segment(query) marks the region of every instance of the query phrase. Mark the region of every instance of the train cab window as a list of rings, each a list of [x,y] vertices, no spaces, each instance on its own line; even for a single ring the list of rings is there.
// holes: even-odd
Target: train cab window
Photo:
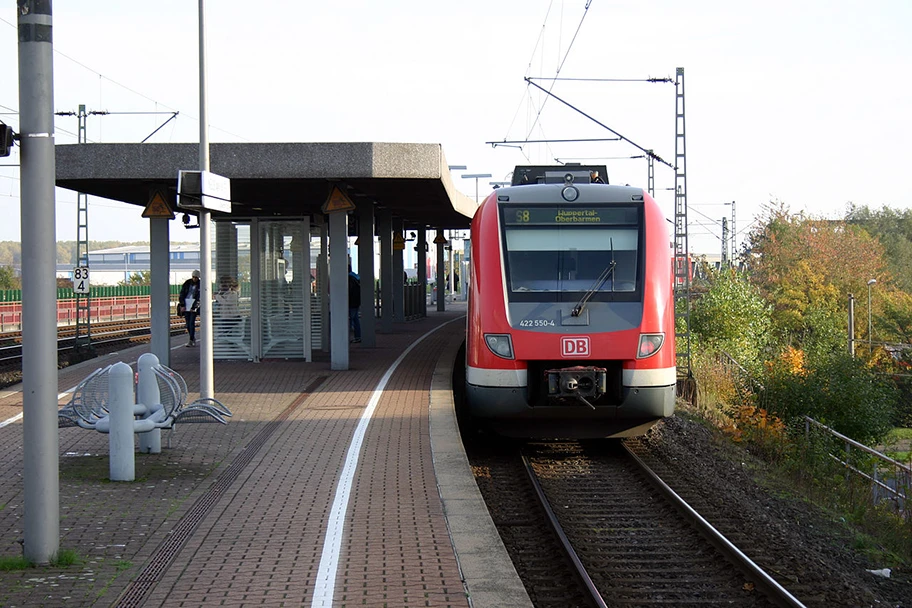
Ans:
[[[504,248],[507,285],[511,300],[540,301],[562,300],[561,294],[580,294],[592,289],[594,300],[619,300],[633,299],[639,291],[640,231],[637,213],[621,215],[622,220],[613,225],[607,221],[598,225],[582,221],[547,221],[552,217],[567,217],[609,219],[615,216],[606,214],[590,216],[554,215],[562,212],[557,208],[549,208],[548,215],[540,214],[543,220],[537,223],[506,220],[503,225]],[[516,217],[510,209],[505,209],[505,217]]]

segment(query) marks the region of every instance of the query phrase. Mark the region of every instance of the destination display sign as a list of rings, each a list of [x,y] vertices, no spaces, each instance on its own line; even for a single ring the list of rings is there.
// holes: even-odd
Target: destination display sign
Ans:
[[[638,221],[638,213],[635,207],[565,206],[521,206],[511,207],[504,206],[504,224],[510,226],[525,225],[636,225]]]

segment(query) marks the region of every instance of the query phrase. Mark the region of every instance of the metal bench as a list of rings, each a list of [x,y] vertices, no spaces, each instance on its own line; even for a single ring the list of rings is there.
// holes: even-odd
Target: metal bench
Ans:
[[[200,398],[188,403],[189,391],[185,380],[178,372],[166,366],[159,364],[153,368],[161,397],[161,403],[171,421],[170,425],[163,427],[170,431],[168,438],[168,447],[171,447],[171,437],[177,423],[208,423],[217,422],[223,424],[228,424],[226,419],[232,416],[231,411],[221,402],[213,398]]]
[[[151,367],[160,397],[160,403],[145,404],[134,403],[134,430],[138,433],[144,433],[158,428],[173,431],[176,423],[218,422],[225,425],[233,413],[222,403],[215,398],[201,398],[190,402],[187,384],[180,374],[164,365],[158,364]],[[69,402],[58,411],[58,428],[77,427],[107,433],[109,429],[109,415],[108,406],[110,401],[108,376],[112,366],[98,368],[77,385]]]
[[[82,428],[94,430],[98,420],[107,415],[108,391],[108,374],[110,366],[103,368],[98,368],[77,385],[69,402],[58,411],[58,428],[78,426]]]
[[[98,368],[77,385],[69,402],[58,411],[58,428],[77,426],[85,429],[108,433],[110,428],[110,406],[109,375],[113,365],[103,368]],[[157,428],[161,428],[167,423],[167,414],[157,407],[138,403],[133,402],[134,433],[145,433]]]

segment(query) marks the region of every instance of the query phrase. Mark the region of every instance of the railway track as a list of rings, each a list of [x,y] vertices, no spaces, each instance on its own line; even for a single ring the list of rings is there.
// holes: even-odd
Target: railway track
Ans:
[[[610,442],[502,444],[498,447],[474,445],[470,459],[481,489],[517,568],[536,606],[683,606],[726,605],[749,606],[803,606],[671,493],[658,489],[659,480],[626,448]],[[558,567],[554,558],[557,544],[568,557]],[[519,449],[525,453],[521,464]]]
[[[96,352],[105,352],[113,348],[117,348],[129,343],[138,343],[149,342],[151,335],[150,320],[146,319],[125,320],[103,323],[92,323],[92,349]],[[21,372],[22,340],[21,332],[9,332],[0,335],[0,372],[7,373]],[[75,327],[71,326],[63,326],[58,329],[58,357],[64,360],[77,349]],[[171,334],[179,333],[185,329],[185,320],[171,320]]]

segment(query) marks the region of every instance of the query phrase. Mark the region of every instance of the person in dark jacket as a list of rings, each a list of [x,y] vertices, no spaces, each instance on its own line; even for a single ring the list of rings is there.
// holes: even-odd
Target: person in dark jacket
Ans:
[[[181,288],[178,298],[178,314],[184,316],[189,337],[189,342],[185,345],[188,347],[196,346],[195,333],[196,319],[199,314],[200,304],[200,270],[194,270],[190,279],[184,282]]]
[[[348,281],[349,319],[354,335],[352,342],[361,343],[361,328],[359,315],[359,311],[361,303],[361,292],[360,277],[349,268]]]

